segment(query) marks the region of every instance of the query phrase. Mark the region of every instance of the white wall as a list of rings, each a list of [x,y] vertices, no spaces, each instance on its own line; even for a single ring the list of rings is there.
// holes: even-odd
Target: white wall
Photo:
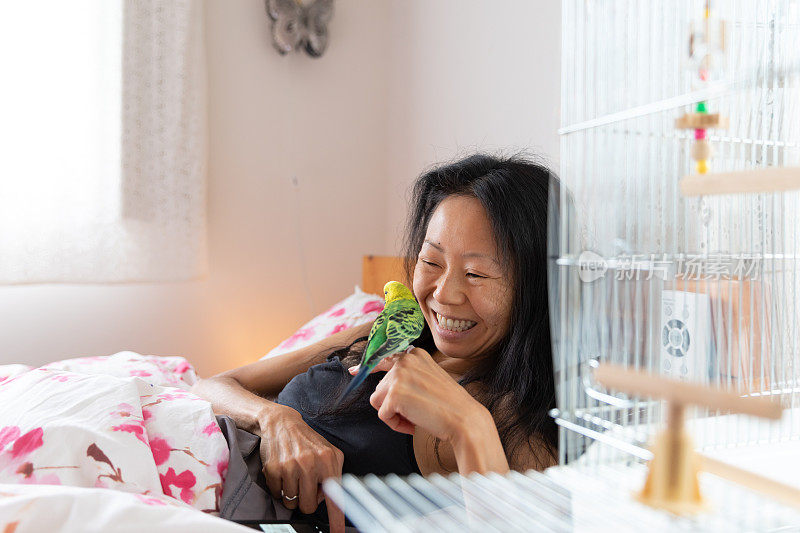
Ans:
[[[108,354],[125,349],[146,353],[187,356],[204,376],[256,359],[312,316],[350,292],[360,278],[361,255],[368,253],[395,253],[397,231],[404,218],[406,188],[425,166],[473,148],[532,147],[557,160],[559,11],[558,1],[496,0],[337,0],[329,50],[318,61],[301,54],[280,57],[272,48],[262,0],[206,0],[206,33],[209,79],[209,279],[195,282],[106,286],[24,286],[0,288],[0,364],[15,362],[38,364],[67,357]],[[304,257],[313,306],[306,297],[300,257]]]
[[[521,149],[546,158],[557,171],[560,105],[560,2],[556,0],[445,0],[407,2],[397,0],[392,3],[391,37],[394,68],[390,90],[392,136],[390,140],[387,227],[387,242],[399,244],[405,212],[405,199],[409,186],[421,171],[435,162],[446,161],[478,149],[513,153]]]

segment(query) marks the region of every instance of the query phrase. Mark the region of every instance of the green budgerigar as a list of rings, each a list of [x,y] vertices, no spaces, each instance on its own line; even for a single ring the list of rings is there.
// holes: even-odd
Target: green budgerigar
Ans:
[[[366,347],[360,363],[359,371],[354,377],[339,400],[341,401],[361,384],[382,359],[389,356],[406,350],[412,342],[418,338],[423,330],[425,322],[423,314],[412,292],[402,283],[395,281],[389,281],[384,287],[385,307],[376,319],[370,331]]]

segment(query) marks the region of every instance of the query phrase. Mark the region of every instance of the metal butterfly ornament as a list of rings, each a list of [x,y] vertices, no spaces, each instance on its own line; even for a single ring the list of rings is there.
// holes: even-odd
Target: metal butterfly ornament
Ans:
[[[328,40],[328,33],[327,26],[333,15],[333,0],[312,0],[305,5],[298,0],[265,0],[266,10],[272,22],[273,45],[281,55],[303,48],[311,57],[320,57],[327,48]]]

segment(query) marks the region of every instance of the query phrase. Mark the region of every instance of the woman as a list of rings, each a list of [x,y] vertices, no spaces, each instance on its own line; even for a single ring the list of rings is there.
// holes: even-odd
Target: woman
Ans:
[[[357,367],[371,324],[346,330],[306,348],[238,368],[199,382],[193,390],[213,403],[215,412],[231,416],[239,427],[262,436],[262,457],[268,489],[289,508],[311,514],[324,497],[319,484],[326,478],[348,472],[357,474],[474,472],[542,469],[556,463],[556,427],[547,412],[555,406],[547,293],[547,230],[549,194],[557,193],[557,179],[544,167],[517,157],[506,158],[476,155],[423,173],[414,184],[404,248],[406,270],[427,323],[425,329],[412,350],[383,361],[361,388],[361,394],[336,410],[331,407]],[[328,504],[328,517],[332,528],[340,529],[344,522],[340,512]]]

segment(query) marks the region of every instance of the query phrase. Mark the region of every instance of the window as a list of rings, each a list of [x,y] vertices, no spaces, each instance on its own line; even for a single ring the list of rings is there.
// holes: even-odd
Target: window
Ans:
[[[176,3],[124,0],[76,0],[68,2],[13,2],[6,5],[0,23],[0,58],[4,81],[0,89],[0,141],[4,147],[0,161],[0,283],[132,281],[193,278],[204,272],[204,168],[204,121],[191,118],[204,116],[202,26],[200,2]],[[175,112],[182,117],[175,128]]]

